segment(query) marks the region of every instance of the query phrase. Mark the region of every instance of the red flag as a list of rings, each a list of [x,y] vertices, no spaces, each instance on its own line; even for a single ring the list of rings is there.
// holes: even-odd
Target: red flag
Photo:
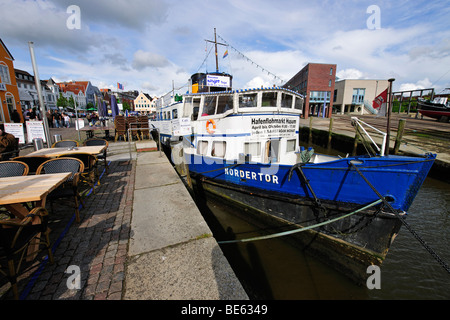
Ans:
[[[385,91],[384,91],[376,97],[373,101],[373,108],[375,109],[379,109],[382,105],[383,103],[387,103],[387,97],[388,89],[387,87]]]

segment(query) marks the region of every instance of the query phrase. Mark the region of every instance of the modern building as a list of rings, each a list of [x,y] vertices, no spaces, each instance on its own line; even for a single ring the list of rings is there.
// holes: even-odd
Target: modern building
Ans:
[[[302,114],[305,119],[312,115],[331,117],[331,111],[333,106],[336,72],[337,65],[335,64],[308,63],[305,67],[300,70],[297,74],[286,83],[283,87],[296,91],[305,96],[305,101]]]
[[[375,113],[372,107],[373,99],[389,87],[389,81],[387,80],[351,79],[342,80],[336,81],[335,86],[333,106],[337,113],[343,114],[348,113],[366,114]]]
[[[12,122],[11,117],[14,110],[17,110],[22,120],[23,120],[23,116],[22,111],[20,104],[20,99],[19,92],[17,86],[15,74],[13,61],[15,60],[2,40],[0,38],[0,123]]]
[[[155,112],[156,112],[156,107],[152,103],[152,99],[149,94],[148,94],[141,92],[134,101],[134,105],[135,107],[134,111],[139,112],[143,114],[149,114]]]

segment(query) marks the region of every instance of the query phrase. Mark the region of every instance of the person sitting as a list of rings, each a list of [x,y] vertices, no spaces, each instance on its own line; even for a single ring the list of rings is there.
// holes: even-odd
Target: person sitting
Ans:
[[[14,135],[11,134],[4,131],[4,125],[0,123],[0,160],[4,161],[10,159],[12,155],[11,152],[16,151],[18,150],[18,146],[17,141]]]

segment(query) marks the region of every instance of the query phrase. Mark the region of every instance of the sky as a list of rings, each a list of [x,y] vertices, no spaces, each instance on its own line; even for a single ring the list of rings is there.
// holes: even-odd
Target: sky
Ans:
[[[187,91],[188,78],[196,72],[216,72],[213,44],[204,40],[214,40],[214,27],[217,33],[217,41],[229,46],[218,45],[219,71],[233,74],[233,89],[280,85],[289,80],[308,63],[328,63],[337,65],[337,78],[342,79],[394,79],[394,91],[433,88],[438,92],[450,87],[450,6],[448,1],[403,1],[373,0],[369,1],[347,0],[338,1],[268,0],[75,0],[0,0],[0,37],[13,55],[15,68],[33,73],[28,42],[33,42],[40,80],[46,80],[51,77],[57,81],[85,80],[100,88],[117,89],[117,82],[123,84],[125,90],[138,90],[157,97],[167,93],[174,88]],[[229,55],[223,58],[226,49]]]

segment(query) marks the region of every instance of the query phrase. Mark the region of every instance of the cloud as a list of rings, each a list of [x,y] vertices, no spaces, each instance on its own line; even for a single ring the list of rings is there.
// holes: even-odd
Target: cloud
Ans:
[[[417,81],[416,83],[404,83],[400,85],[400,91],[404,91],[422,89],[426,89],[431,88],[432,83],[430,82],[428,78],[425,78],[425,79]]]
[[[169,65],[170,65],[169,61],[163,56],[150,52],[146,52],[142,50],[139,50],[134,53],[132,64],[133,68],[137,70],[142,70],[148,67],[153,68],[158,68],[165,67]]]
[[[359,79],[363,78],[363,74],[361,71],[354,68],[347,68],[349,69],[339,70],[336,74],[336,76],[341,79]]]

